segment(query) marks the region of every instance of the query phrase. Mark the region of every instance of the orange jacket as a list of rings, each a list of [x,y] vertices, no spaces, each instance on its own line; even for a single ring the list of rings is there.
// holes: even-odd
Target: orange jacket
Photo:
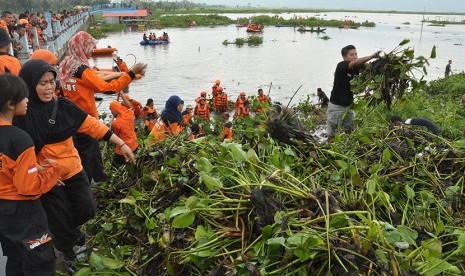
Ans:
[[[224,91],[223,93],[217,95],[214,99],[214,107],[216,111],[222,112],[227,111],[228,107],[228,100],[227,95]]]
[[[137,138],[136,134],[134,130],[135,129],[134,122],[135,117],[134,115],[134,111],[126,109],[125,113],[121,113],[112,121],[112,128],[113,132],[125,142],[129,147],[133,151],[137,149],[138,145]],[[119,146],[117,146],[115,152],[115,153],[119,155],[123,155]]]
[[[230,141],[232,141],[233,135],[232,128],[230,128],[223,126],[222,137],[222,141],[225,141],[223,140],[228,139]]]
[[[128,73],[129,71],[129,69],[127,65],[124,61],[121,61],[117,63],[118,67],[122,73],[123,72]]]
[[[125,95],[125,96],[131,104],[134,114],[136,118],[142,118],[144,114],[143,108],[141,104],[141,103],[134,99],[132,99],[127,95]]]
[[[90,115],[96,118],[98,117],[98,113],[94,97],[94,91],[101,92],[105,92],[109,91],[114,92],[120,91],[126,87],[132,81],[133,75],[126,73],[108,83],[102,80],[93,70],[86,66],[81,66],[77,71],[72,78],[62,85],[63,92],[66,98],[67,98],[73,102]]]
[[[149,134],[148,141],[149,145],[155,143],[153,142],[158,142],[162,141],[168,137],[169,136],[177,136],[183,129],[183,127],[178,125],[178,123],[171,123],[169,126],[165,125],[165,124],[161,118],[159,118]]]
[[[77,150],[74,146],[72,136],[67,139],[57,143],[44,145],[37,156],[38,162],[42,164],[45,159],[55,159],[57,162],[61,171],[61,176],[62,180],[66,180],[82,171],[81,159],[80,158]],[[108,127],[95,118],[88,115],[78,130],[78,132],[86,134],[97,140],[102,139],[108,131]]]
[[[210,111],[208,105],[205,104],[203,107],[199,104],[197,104],[194,110],[194,115],[205,120],[209,121],[210,119]]]
[[[183,115],[183,124],[184,126],[188,126],[189,125],[191,121],[193,116],[191,112],[188,113]]]
[[[152,120],[148,119],[145,119],[144,123],[145,127],[145,130],[147,130],[151,131],[154,126],[155,126],[157,121],[156,119]]]
[[[235,103],[235,109],[239,108],[237,107],[241,107],[243,106],[245,101],[247,100],[247,98],[245,99],[240,98],[242,97],[238,97]]]
[[[37,166],[37,162],[33,142],[30,136],[22,130],[5,122],[0,122],[0,198],[7,200],[33,200],[39,198],[40,195],[45,193],[55,186],[60,176],[60,170],[58,163],[52,164],[46,170],[39,172]]]
[[[0,74],[2,74],[9,73],[13,75],[18,76],[19,72],[21,68],[21,64],[17,58],[6,53],[4,53],[0,52]]]
[[[158,114],[154,106],[152,107],[145,105],[147,106],[143,107],[143,113],[145,117],[150,113],[154,113],[154,115],[158,117]]]
[[[243,119],[250,116],[250,108],[242,106],[242,107],[237,108],[235,111],[234,118],[241,118]]]
[[[264,95],[262,96],[258,95],[257,98],[260,104],[260,106],[261,107],[257,108],[257,112],[261,113],[262,111],[263,113],[263,107],[265,104],[270,102],[270,98],[268,96]]]

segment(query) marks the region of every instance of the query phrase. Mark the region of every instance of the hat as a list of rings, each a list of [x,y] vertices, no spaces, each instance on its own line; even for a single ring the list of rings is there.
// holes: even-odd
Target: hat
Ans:
[[[240,96],[246,96],[246,93],[243,91],[241,91],[240,94]]]
[[[189,105],[186,106],[186,109],[193,109],[193,106],[189,104]]]
[[[206,101],[206,98],[204,97],[200,97],[199,102],[203,100],[204,101]]]
[[[223,87],[222,86],[218,86],[217,89],[217,91],[223,91]]]
[[[119,113],[119,114],[123,113],[124,109],[120,102],[119,102],[115,100],[111,102],[109,107],[111,111]]]
[[[31,54],[31,59],[39,59],[44,61],[51,65],[57,64],[59,60],[51,51],[43,49],[39,49],[35,51],[34,51],[32,55]]]
[[[205,90],[202,90],[200,94],[201,95],[206,95],[207,94]]]
[[[4,28],[0,28],[0,47],[2,47],[12,42],[13,41],[8,33]]]
[[[215,81],[215,82],[218,86],[221,82],[219,79]]]
[[[19,23],[20,25],[24,25],[29,24],[29,21],[27,19],[23,18],[21,19],[19,19]]]

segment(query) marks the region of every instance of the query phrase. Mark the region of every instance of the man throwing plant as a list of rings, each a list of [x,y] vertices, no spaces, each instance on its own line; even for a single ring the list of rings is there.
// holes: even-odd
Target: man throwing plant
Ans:
[[[355,46],[351,45],[346,45],[341,51],[343,61],[338,63],[334,74],[334,79],[333,88],[331,92],[330,101],[327,112],[327,125],[328,141],[331,141],[339,128],[343,127],[346,133],[350,133],[353,129],[354,112],[351,108],[353,101],[353,93],[350,84],[351,79],[359,73],[359,69],[367,62],[372,59],[379,57],[381,50],[369,56],[358,58]]]

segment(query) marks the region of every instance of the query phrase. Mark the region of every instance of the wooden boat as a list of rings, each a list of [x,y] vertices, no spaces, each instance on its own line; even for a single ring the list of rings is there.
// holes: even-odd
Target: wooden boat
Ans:
[[[264,27],[263,25],[259,24],[248,24],[247,27],[247,32],[262,32]]]
[[[299,27],[298,30],[300,32],[310,32],[314,33],[312,32],[318,33],[325,32],[326,28],[322,29],[313,29],[311,28],[309,29],[305,27]]]
[[[140,41],[140,45],[150,45],[167,44],[171,42],[168,40],[164,40],[158,39],[156,40],[152,40],[146,41],[144,40]]]
[[[118,50],[115,48],[110,47],[108,48],[97,48],[93,50],[93,54],[94,56],[97,55],[110,55],[114,53],[114,52]]]

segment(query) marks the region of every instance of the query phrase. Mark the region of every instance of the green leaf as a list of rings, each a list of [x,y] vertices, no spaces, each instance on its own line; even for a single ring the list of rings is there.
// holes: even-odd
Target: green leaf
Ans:
[[[416,245],[416,240],[418,236],[418,234],[415,230],[411,229],[406,226],[402,225],[399,225],[397,228],[403,239],[405,241],[412,245]]]
[[[124,266],[124,262],[114,259],[106,257],[103,257],[102,260],[102,264],[106,267],[113,270],[117,270],[123,267]]]
[[[206,173],[201,173],[201,177],[203,182],[210,191],[214,191],[218,189],[223,187],[223,183],[218,179],[211,176]]]
[[[431,239],[433,240],[422,241],[422,243],[421,243],[423,248],[426,249],[424,255],[427,260],[428,260],[433,257],[439,257],[442,253],[442,242],[436,239]]]
[[[444,260],[436,258],[432,258],[428,263],[428,264],[424,270],[420,271],[421,274],[427,276],[434,276],[439,274],[444,273],[450,269],[455,270],[454,266]]]
[[[255,151],[256,150],[250,149],[247,152],[247,158],[250,162],[254,164],[258,164],[259,160],[259,158]]]
[[[198,251],[190,253],[191,254],[198,257],[204,257],[202,258],[209,257],[212,255],[212,251],[209,249],[206,250]]]
[[[347,162],[346,162],[342,160],[335,160],[336,164],[344,171],[348,169],[348,165]]]
[[[201,157],[196,163],[196,168],[201,172],[208,172],[212,171],[213,167],[213,166],[207,158],[203,157]]]
[[[193,211],[189,211],[189,212],[182,214],[179,215],[174,218],[172,222],[172,226],[175,228],[185,228],[191,225],[192,225],[195,220],[195,212]]]
[[[228,144],[234,161],[239,162],[247,161],[247,155],[237,144],[231,143],[229,144]]]
[[[408,184],[406,184],[405,189],[407,196],[408,199],[412,200],[415,196],[415,191],[411,188],[410,187]]]
[[[186,213],[190,211],[190,209],[184,206],[179,206],[174,208],[169,212],[168,217],[171,218],[172,218],[180,214],[182,214]]]
[[[92,274],[92,270],[90,268],[86,267],[84,268],[83,268],[78,271],[73,275],[75,276],[91,276]]]
[[[389,149],[390,148],[385,148],[383,151],[383,155],[382,159],[383,163],[387,163],[391,158],[391,153]]]
[[[134,197],[136,201],[139,200],[143,200],[144,198],[142,196],[141,192],[140,192],[137,190],[133,188],[132,187],[130,191],[133,197]]]
[[[204,226],[202,225],[198,225],[195,233],[195,239],[198,241],[199,240],[207,237],[207,231],[206,231]]]
[[[263,227],[262,232],[262,238],[266,240],[270,238],[272,235],[272,229],[271,225],[265,225],[267,226]]]
[[[185,206],[190,209],[194,209],[197,205],[197,204],[199,201],[199,199],[195,196],[190,196],[186,201]]]
[[[300,261],[304,262],[310,259],[313,259],[319,252],[316,250],[311,250],[311,251],[307,248],[300,246],[293,251],[294,255],[300,259]]]
[[[276,238],[271,238],[267,240],[266,244],[271,245],[283,245],[284,247],[285,242],[285,238],[283,237],[274,237]]]
[[[376,189],[377,183],[376,179],[369,179],[366,183],[367,189],[367,193],[371,195],[373,195],[375,193]]]
[[[104,231],[108,231],[107,232],[112,230],[113,228],[113,223],[105,223],[101,225],[103,226],[102,227]]]
[[[301,233],[297,233],[287,238],[287,243],[291,245],[297,246],[302,245],[304,244],[307,238],[307,236],[305,234]]]
[[[410,42],[410,40],[409,39],[405,39],[399,43],[399,46],[402,46]]]
[[[151,230],[155,228],[156,227],[156,223],[155,218],[151,217],[152,218],[146,218],[145,221],[145,225],[147,229]]]
[[[436,46],[434,45],[431,52],[430,57],[432,59],[436,58]]]
[[[387,253],[384,251],[380,249],[376,249],[375,252],[375,253],[383,264],[387,265],[389,262],[387,257]]]
[[[120,200],[119,199],[119,203],[123,203],[132,205],[136,205],[136,199],[132,196],[127,196],[127,197]]]
[[[97,269],[101,269],[105,268],[105,267],[103,263],[102,257],[98,254],[94,252],[92,252],[89,258],[90,264]]]
[[[290,148],[286,148],[284,151],[285,154],[291,156],[295,156],[295,155],[294,151]]]

